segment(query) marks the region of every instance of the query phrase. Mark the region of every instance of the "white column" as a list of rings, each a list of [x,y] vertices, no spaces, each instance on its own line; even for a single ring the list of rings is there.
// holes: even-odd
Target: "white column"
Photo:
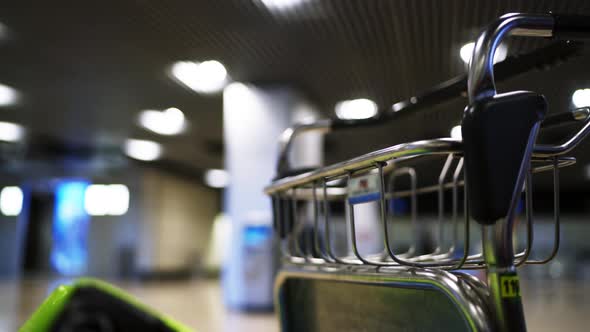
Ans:
[[[230,183],[225,192],[224,210],[232,225],[232,238],[229,258],[225,263],[223,274],[224,297],[230,307],[243,309],[272,307],[273,293],[275,251],[272,245],[272,211],[270,198],[264,195],[263,188],[270,183],[275,174],[278,154],[278,138],[283,131],[292,124],[294,118],[315,117],[316,111],[295,90],[279,87],[268,88],[238,83],[233,83],[226,88],[223,95],[224,119],[225,167],[230,176]],[[296,148],[295,157],[304,161],[305,167],[319,162],[321,139],[316,138],[302,139],[306,148]]]

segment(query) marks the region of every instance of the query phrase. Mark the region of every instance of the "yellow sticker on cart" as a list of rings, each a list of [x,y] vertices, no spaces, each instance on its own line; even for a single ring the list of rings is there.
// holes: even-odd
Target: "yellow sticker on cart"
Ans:
[[[502,276],[500,278],[501,290],[501,294],[502,298],[513,298],[520,297],[520,287],[519,280],[518,276],[512,275]]]

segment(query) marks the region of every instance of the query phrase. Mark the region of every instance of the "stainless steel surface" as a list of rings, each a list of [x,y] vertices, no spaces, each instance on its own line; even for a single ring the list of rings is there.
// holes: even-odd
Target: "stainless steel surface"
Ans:
[[[283,248],[289,248],[294,251],[286,251],[284,259],[289,263],[333,266],[342,265],[355,266],[363,264],[382,267],[403,265],[418,267],[436,267],[444,269],[478,269],[487,267],[482,254],[469,254],[469,219],[465,219],[464,229],[463,252],[460,257],[452,257],[457,246],[456,239],[457,230],[455,226],[458,212],[458,199],[457,190],[464,182],[460,180],[461,158],[455,169],[452,182],[445,183],[452,159],[447,152],[447,159],[439,177],[439,184],[426,188],[415,188],[415,173],[412,189],[404,191],[404,195],[414,196],[420,193],[437,191],[439,196],[439,204],[438,221],[442,222],[442,211],[441,197],[447,189],[453,189],[453,240],[449,246],[449,251],[443,253],[439,246],[433,253],[417,255],[411,250],[404,253],[395,253],[390,242],[391,227],[386,219],[386,199],[401,196],[392,185],[387,191],[383,182],[380,188],[380,211],[379,215],[384,242],[384,251],[380,254],[364,256],[359,250],[356,235],[356,226],[354,212],[348,204],[348,223],[352,256],[337,258],[332,247],[332,224],[327,206],[329,200],[346,198],[346,187],[328,187],[327,181],[343,175],[337,171],[348,170],[344,175],[348,178],[358,170],[341,165],[361,166],[360,173],[365,173],[377,171],[380,179],[384,181],[385,161],[378,162],[381,155],[402,155],[397,161],[414,160],[421,153],[429,155],[426,149],[404,149],[417,146],[412,143],[391,148],[385,153],[380,151],[354,160],[306,174],[288,178],[289,184],[281,184],[288,189],[277,190],[277,194],[284,198],[291,198],[292,210],[297,211],[296,201],[312,201],[312,224],[302,220],[299,211],[294,216],[294,231],[290,233]],[[527,197],[527,225],[526,236],[528,240],[524,251],[512,256],[518,259],[518,265],[529,263],[527,259],[532,249],[533,224],[532,219],[532,197],[529,193]],[[574,162],[573,158],[563,157],[548,159],[544,157],[535,159],[536,166],[532,171],[546,171],[555,167],[566,166]],[[393,177],[411,169],[398,166],[395,158],[388,166],[392,171]],[[323,206],[323,238],[321,234],[319,207]],[[300,242],[306,226],[311,228],[313,237],[303,236],[303,242]],[[443,150],[449,147],[447,140],[443,140],[441,145]],[[520,197],[520,190],[515,190],[514,197]],[[530,143],[527,151],[531,152],[534,146]],[[554,257],[557,246],[554,246],[553,253],[548,257]],[[459,141],[449,141],[453,144],[461,145]],[[532,192],[529,181],[527,192]],[[434,154],[445,156],[437,150]],[[558,172],[554,170],[553,176],[559,176]],[[328,172],[332,177],[323,176]],[[411,219],[416,218],[414,211]],[[323,188],[317,188],[320,182]],[[556,227],[560,226],[557,218]],[[442,243],[439,236],[438,245]],[[549,261],[545,259],[537,263]],[[302,185],[293,185],[294,182]],[[372,160],[373,164],[366,161]],[[557,185],[559,180],[554,180]],[[555,187],[556,192],[560,189]]]
[[[302,280],[307,281],[320,280],[333,282],[348,285],[378,286],[382,293],[389,291],[410,294],[403,297],[407,302],[397,303],[400,307],[415,305],[416,302],[423,301],[430,304],[430,313],[432,317],[432,323],[441,321],[440,312],[441,308],[436,306],[436,302],[428,302],[428,297],[422,297],[424,290],[433,291],[440,294],[449,299],[454,306],[453,310],[461,315],[465,321],[459,323],[468,331],[491,331],[489,323],[491,317],[485,302],[486,287],[475,279],[442,271],[418,269],[403,267],[395,268],[383,268],[377,273],[366,268],[350,269],[338,269],[307,271],[286,268],[278,276],[275,285],[275,291],[276,301],[279,305],[278,312],[279,317],[285,316],[285,312],[297,312],[305,308],[288,308],[290,301],[284,296],[289,296],[283,291],[288,280]],[[377,317],[374,312],[372,320],[377,321],[392,321],[403,322],[407,325],[412,325],[411,318],[405,315],[406,313],[399,310],[386,310],[388,317]],[[283,331],[293,331],[289,325],[289,319],[283,322]],[[321,307],[317,318],[321,319],[322,312],[330,312],[330,308]],[[330,300],[334,305],[341,301],[338,297]],[[337,296],[344,299],[347,294],[341,294]],[[382,326],[380,330],[386,328],[392,328],[392,326]],[[412,293],[416,294],[417,298],[411,297]],[[442,330],[446,330],[444,326],[438,326]],[[322,324],[318,321],[312,324]],[[411,289],[406,287],[412,285]]]
[[[314,246],[308,245],[301,248],[300,241],[296,240],[300,237],[303,222],[299,221],[298,212],[294,218],[294,230],[288,240],[293,244],[294,252],[284,257],[285,261],[295,264],[305,264],[329,266],[333,264],[351,265],[392,266],[404,265],[418,267],[439,267],[444,269],[475,268],[483,268],[481,254],[469,255],[469,222],[465,213],[463,254],[458,258],[452,258],[455,251],[456,241],[450,244],[448,251],[442,251],[442,242],[439,242],[439,247],[427,254],[416,254],[412,248],[405,253],[395,253],[390,239],[391,227],[387,221],[386,214],[385,190],[383,168],[383,164],[377,164],[378,176],[381,181],[379,202],[380,208],[379,218],[382,226],[382,234],[384,245],[384,253],[364,257],[358,249],[355,216],[352,204],[346,202],[348,228],[348,236],[352,250],[353,257],[338,257],[332,252],[330,236],[331,230],[329,214],[324,214],[325,231],[324,235],[326,250],[325,254],[320,247],[318,234],[320,230],[319,223],[317,193],[312,202],[313,209],[314,241]],[[453,183],[458,185],[462,163],[460,159],[455,169]],[[401,168],[394,171],[392,175],[407,173],[412,174],[413,170],[408,168]],[[446,167],[442,171],[441,175],[445,175],[449,170],[452,159],[447,157]],[[311,249],[315,250],[316,255],[310,254]],[[327,189],[324,181],[323,190]],[[453,195],[453,199],[457,199],[457,195]],[[412,212],[414,220],[416,212]],[[416,179],[412,175],[409,179]],[[312,193],[316,191],[312,186]],[[443,181],[446,176],[441,176]],[[415,201],[412,208],[416,207]],[[324,206],[328,200],[324,200]],[[395,190],[394,186],[389,188]],[[439,196],[443,193],[439,191]]]
[[[487,27],[480,35],[476,41],[469,66],[468,79],[468,91],[469,103],[471,104],[477,100],[495,95],[496,91],[494,80],[493,67],[493,61],[496,50],[504,38],[510,34],[525,36],[546,37],[552,36],[552,32],[554,21],[553,17],[549,15],[536,15],[516,13],[511,13],[501,17]]]
[[[410,197],[413,193],[418,194],[425,194],[435,192],[440,188],[439,184],[417,187],[415,191],[402,189],[386,193],[386,199],[397,198]],[[325,193],[323,189],[316,189],[316,197],[320,199],[326,199],[330,201],[341,200],[349,194],[346,187],[340,186],[342,187],[327,187]],[[545,157],[533,160],[533,164],[532,173],[538,173],[545,172],[554,169],[553,161]],[[314,194],[312,188],[298,187],[295,198],[299,200],[312,200]],[[559,157],[557,160],[559,168],[567,167],[576,163],[576,159],[572,157]],[[445,190],[454,188],[455,186],[460,187],[464,186],[463,180],[458,180],[457,183],[451,182],[447,182],[443,185]],[[282,197],[293,197],[292,191],[285,191],[280,193]]]
[[[448,138],[440,138],[442,139],[417,141],[410,143],[400,144],[377,151],[340,163],[329,166],[303,174],[280,179],[274,182],[269,186],[265,188],[265,193],[271,195],[289,188],[301,185],[325,178],[328,178],[345,174],[347,170],[360,170],[374,167],[375,163],[385,162],[391,159],[405,159],[422,155],[431,154],[444,154],[460,152],[461,145],[461,141]]]
[[[442,139],[420,141],[409,143],[401,144],[370,153],[359,157],[302,174],[279,179],[265,188],[265,193],[271,195],[297,186],[304,185],[323,178],[331,178],[344,175],[349,170],[356,169],[361,170],[373,167],[376,163],[394,160],[403,161],[415,157],[436,154],[447,154],[451,153],[462,154],[461,141],[448,138],[440,138]],[[533,162],[549,162],[553,156],[561,156],[570,152],[578,146],[590,132],[590,117],[584,126],[562,145],[535,145],[533,155]],[[418,189],[419,193],[424,193],[438,190],[438,184]],[[571,158],[560,159],[560,167],[572,165],[576,160]],[[534,173],[549,170],[554,167],[548,164],[548,167],[534,167]],[[327,191],[333,191],[336,195],[346,193],[342,189],[330,188]],[[444,188],[451,188],[453,183],[446,183]],[[399,195],[407,196],[407,192]],[[302,197],[309,197],[310,194]],[[305,192],[305,188],[301,189]]]
[[[553,197],[554,219],[553,240],[553,244],[551,252],[547,257],[541,260],[528,260],[524,263],[529,264],[545,264],[551,261],[557,254],[559,250],[560,244],[561,229],[560,222],[560,202],[559,167],[554,167],[553,170]],[[554,165],[556,166],[557,162],[557,159],[554,159]],[[530,241],[532,244],[532,237]]]
[[[586,117],[584,126],[573,135],[565,142],[561,144],[557,145],[536,145],[534,153],[535,157],[547,157],[558,156],[563,155],[569,153],[579,145],[586,137],[590,132],[590,121],[588,117]]]
[[[292,199],[293,210],[297,210],[296,200],[309,201],[311,195],[313,217],[311,225],[302,220],[298,212],[294,216],[294,230],[286,239],[289,244],[283,247],[292,248],[294,252],[287,252],[286,260],[296,264],[310,264],[314,265],[331,264],[388,266],[405,265],[417,267],[439,267],[445,269],[465,268],[469,269],[486,267],[481,254],[469,254],[469,238],[463,240],[464,251],[460,257],[452,257],[457,246],[456,239],[457,230],[456,226],[458,201],[457,188],[464,183],[460,180],[461,158],[455,169],[451,183],[445,183],[447,174],[450,169],[450,162],[457,158],[448,156],[439,178],[439,184],[426,188],[413,188],[403,193],[411,196],[430,191],[439,193],[439,209],[438,216],[439,226],[442,222],[443,206],[440,201],[446,190],[453,189],[453,241],[449,244],[448,251],[443,252],[440,246],[442,242],[439,235],[438,248],[431,254],[395,253],[390,242],[384,239],[390,239],[391,227],[386,220],[385,199],[401,196],[392,185],[387,192],[383,183],[380,187],[380,217],[384,242],[384,250],[382,254],[364,257],[358,249],[354,211],[348,205],[348,233],[350,237],[353,257],[336,257],[331,246],[331,223],[326,207],[327,201],[346,197],[346,188],[329,188],[326,183],[330,177],[311,177],[307,174],[295,176],[295,178],[307,178],[303,185],[307,187],[288,185],[289,190],[280,192],[281,197]],[[527,220],[528,224],[526,236],[529,240],[524,251],[513,256],[519,259],[519,265],[525,263],[532,249],[532,209],[532,203],[530,194],[527,198]],[[565,166],[573,162],[572,158],[556,157],[551,161],[544,159],[537,159],[538,166],[532,171],[542,171],[549,170],[556,166]],[[361,172],[366,173],[377,170],[380,178],[384,181],[384,162],[363,165]],[[320,240],[320,222],[319,205],[324,207],[323,228],[324,226],[323,245]],[[304,243],[299,240],[306,226],[311,226],[313,237],[303,237]],[[399,174],[408,168],[394,168],[392,174]],[[399,150],[392,149],[387,153],[397,153],[410,144],[402,146]],[[466,235],[470,223],[466,218],[464,226]],[[407,161],[408,154],[402,154],[401,161]],[[412,157],[416,157],[418,152],[412,150]],[[346,162],[342,164],[359,165],[354,162]],[[344,174],[349,178],[353,171]],[[322,189],[318,188],[318,182],[322,183]],[[325,169],[315,171],[321,174]],[[520,195],[520,191],[515,191],[515,195]],[[534,147],[530,143],[529,150]],[[441,226],[437,230],[440,235]],[[329,189],[333,192],[328,194]],[[416,218],[414,213],[412,219]]]

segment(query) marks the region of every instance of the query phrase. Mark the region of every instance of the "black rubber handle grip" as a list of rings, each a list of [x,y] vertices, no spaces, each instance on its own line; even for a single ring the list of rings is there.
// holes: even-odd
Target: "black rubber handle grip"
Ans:
[[[554,21],[553,36],[560,39],[583,40],[590,40],[590,17],[581,15],[568,15],[554,14],[550,14],[554,17]]]
[[[479,224],[490,225],[508,215],[513,201],[513,196],[522,185],[520,175],[522,164],[528,157],[527,147],[535,126],[542,121],[545,115],[547,106],[544,96],[529,91],[513,91],[478,100],[467,106],[462,121],[462,131],[465,167],[468,184],[470,214]]]

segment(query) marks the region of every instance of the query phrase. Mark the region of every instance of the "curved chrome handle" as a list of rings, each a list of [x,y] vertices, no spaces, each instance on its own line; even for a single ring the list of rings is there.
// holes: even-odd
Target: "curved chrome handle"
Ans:
[[[278,177],[282,177],[292,171],[289,159],[290,151],[296,137],[303,133],[312,132],[319,132],[325,134],[335,130],[360,128],[369,126],[378,125],[388,118],[388,115],[384,112],[380,112],[375,116],[370,118],[349,120],[337,119],[321,119],[310,122],[301,123],[297,124],[292,127],[285,130],[282,134],[279,140],[280,144],[279,158],[277,168]]]
[[[590,108],[584,107],[575,110],[571,112],[571,116],[574,120],[585,124],[562,144],[556,145],[545,145],[539,144],[535,146],[533,153],[534,157],[554,157],[563,155],[569,153],[579,145],[590,133]],[[567,123],[572,121],[563,121]]]
[[[553,37],[554,17],[548,14],[537,14],[537,15],[517,13],[511,13],[502,16],[493,23],[488,26],[485,31],[480,34],[475,44],[469,66],[468,79],[468,95],[470,104],[479,99],[495,95],[496,93],[493,71],[493,60],[495,52],[503,39],[509,35],[544,37]]]
[[[291,148],[296,137],[302,133],[307,132],[313,132],[311,131],[326,133],[330,132],[332,128],[332,120],[328,119],[321,119],[313,122],[305,123],[300,123],[284,130],[279,139],[279,157],[277,167],[277,174],[280,176],[291,169],[289,159]]]

